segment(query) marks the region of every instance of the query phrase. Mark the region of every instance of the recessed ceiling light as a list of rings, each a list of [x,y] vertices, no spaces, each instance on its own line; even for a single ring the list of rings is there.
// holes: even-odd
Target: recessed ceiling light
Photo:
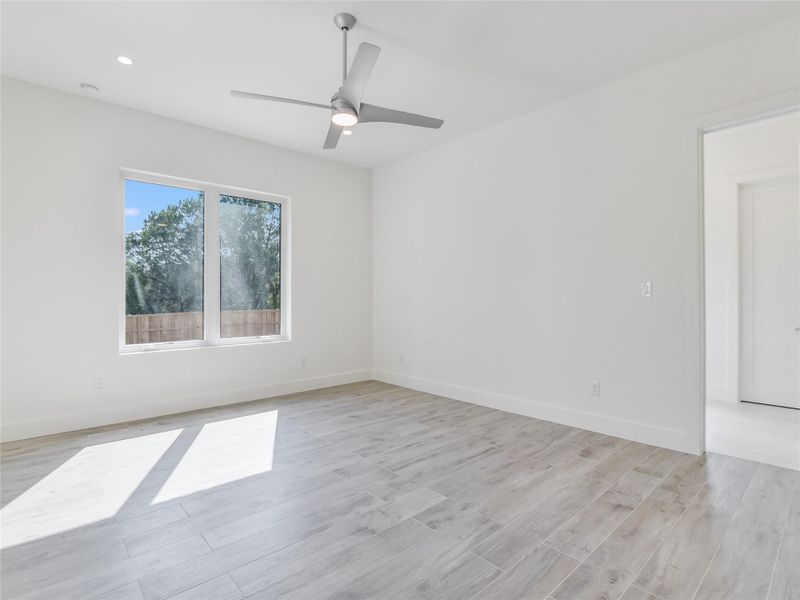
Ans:
[[[123,55],[119,55],[118,57],[117,55],[117,61],[125,65],[130,65],[134,64],[132,59],[128,57]]]
[[[85,91],[96,93],[100,91],[98,87],[92,84],[84,82],[83,82],[79,84],[81,89]]]
[[[343,135],[352,135],[352,130],[348,129],[344,129],[342,132]]]

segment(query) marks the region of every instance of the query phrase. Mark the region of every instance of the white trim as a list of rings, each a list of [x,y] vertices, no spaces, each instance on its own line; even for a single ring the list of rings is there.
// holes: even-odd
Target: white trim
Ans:
[[[119,321],[119,351],[121,355],[160,351],[291,341],[291,197],[232,186],[194,180],[127,168],[121,168],[119,174],[119,194],[118,209],[122,217],[121,254],[122,261],[121,284],[121,301],[118,309]],[[124,190],[126,179],[174,187],[179,187],[203,193],[204,223],[203,339],[183,341],[125,345],[126,287],[125,275]],[[220,316],[219,199],[222,194],[238,195],[252,199],[278,204],[281,208],[280,255],[281,264],[281,326],[279,335],[224,338],[220,337]]]
[[[705,450],[705,282],[703,156],[703,137],[705,133],[739,125],[797,110],[800,105],[800,89],[796,88],[779,94],[685,119],[682,125],[682,141],[685,177],[684,232],[684,315],[684,395],[695,407],[691,413],[685,426],[686,434],[690,442],[685,451],[701,455]]]
[[[149,401],[143,398],[139,401],[118,405],[111,405],[87,411],[77,411],[55,415],[48,415],[41,418],[12,422],[3,421],[0,432],[3,442],[13,441],[94,427],[125,423],[136,420],[158,417],[188,411],[240,403],[368,380],[371,374],[369,370],[360,370],[335,374],[256,386],[229,389],[181,396],[170,399],[160,398],[156,401]]]
[[[690,451],[693,441],[684,431],[651,425],[612,417],[599,413],[578,410],[525,398],[515,397],[457,385],[415,377],[400,373],[373,369],[372,378],[379,381],[478,405],[614,436],[680,451]]]

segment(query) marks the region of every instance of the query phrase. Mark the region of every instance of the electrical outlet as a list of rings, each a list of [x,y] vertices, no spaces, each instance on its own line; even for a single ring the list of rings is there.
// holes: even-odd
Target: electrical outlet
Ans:
[[[308,363],[307,360],[307,356],[306,358],[305,356],[300,358],[300,367],[306,367]]]
[[[92,388],[94,393],[98,394],[102,394],[105,389],[105,383],[104,379],[100,378],[95,378],[92,382]]]
[[[645,281],[640,283],[641,291],[641,298],[648,298],[652,297],[652,281]]]
[[[405,356],[404,354],[400,354],[399,357],[399,363],[401,364],[405,364]]]
[[[592,380],[594,381],[591,381],[591,395],[594,396],[600,396],[600,382],[596,380]]]

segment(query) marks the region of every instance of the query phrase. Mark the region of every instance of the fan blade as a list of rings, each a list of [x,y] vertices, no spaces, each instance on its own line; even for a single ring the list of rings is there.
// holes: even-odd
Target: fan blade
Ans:
[[[331,121],[328,133],[324,142],[323,149],[335,149],[338,143],[343,128],[332,122]]]
[[[293,104],[323,108],[330,110],[331,106],[329,105],[309,102],[293,99],[247,92],[241,91],[233,90],[229,93],[235,97],[272,101]]]
[[[351,104],[354,109],[357,109],[361,102],[364,90],[381,51],[379,47],[368,43],[361,43],[357,51],[346,78],[340,90],[340,96],[345,100]]]
[[[396,123],[421,127],[439,129],[444,122],[443,120],[417,114],[361,103],[358,118],[359,123],[382,122]]]

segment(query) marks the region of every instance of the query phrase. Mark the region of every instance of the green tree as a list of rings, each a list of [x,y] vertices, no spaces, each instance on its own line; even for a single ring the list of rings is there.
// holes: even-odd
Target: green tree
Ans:
[[[203,307],[203,200],[201,196],[182,200],[152,213],[145,218],[142,229],[126,235],[126,314],[149,314],[198,311]],[[220,197],[219,220],[221,275],[221,306],[222,310],[280,308],[281,206],[277,204],[224,195]]]
[[[220,199],[219,219],[220,225],[221,305],[223,310],[280,308],[280,254],[281,206],[275,203],[256,201],[239,197],[224,195]]]
[[[131,314],[148,314],[198,311],[202,309],[203,295],[203,196],[189,198],[149,214],[145,219],[141,230],[128,233],[126,237],[126,313]]]

